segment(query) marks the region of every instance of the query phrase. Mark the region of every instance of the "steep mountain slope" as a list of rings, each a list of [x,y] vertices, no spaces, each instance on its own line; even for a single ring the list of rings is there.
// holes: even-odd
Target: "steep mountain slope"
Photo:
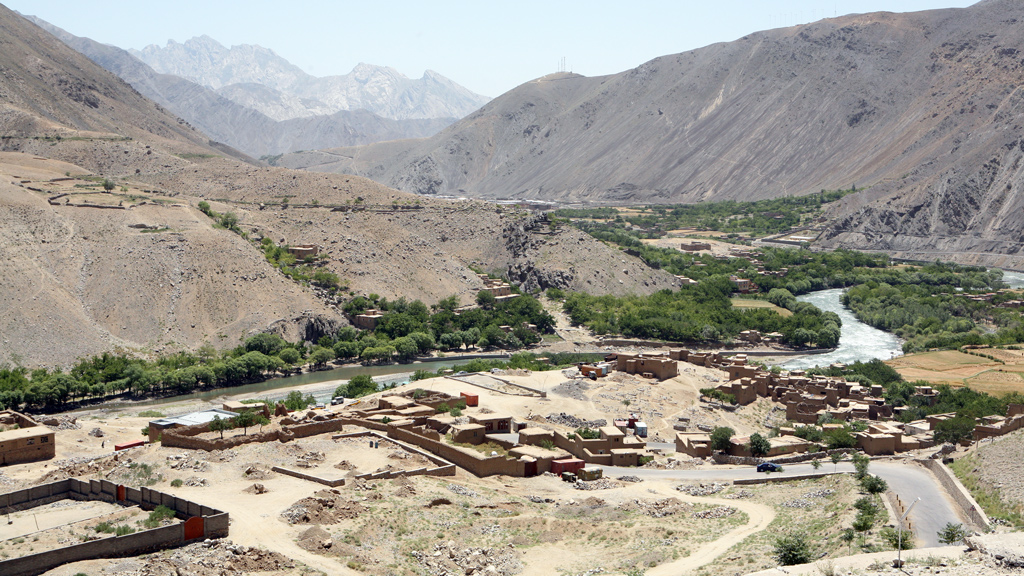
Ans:
[[[1024,2],[991,0],[966,8],[902,14],[882,13],[846,16],[803,26],[757,33],[732,42],[653,60],[635,69],[608,77],[550,76],[519,86],[431,139],[285,156],[278,165],[364,175],[400,189],[420,193],[612,203],[681,202],[766,198],[855,185],[873,190],[848,199],[840,216],[852,211],[825,235],[826,245],[942,253],[994,251],[1017,254],[1023,227],[1017,155],[1021,108],[1019,87],[1024,81]]]
[[[969,8],[904,14],[882,13],[842,17],[808,25],[753,34],[736,41],[657,59],[615,76],[592,78],[568,75],[548,76],[516,88],[433,138],[380,153],[373,148],[338,151],[357,160],[338,165],[404,190],[422,193],[451,193],[462,189],[475,196],[628,202],[685,201],[762,198],[858,184],[870,184],[901,175],[930,159],[947,154],[956,133],[998,121],[1000,100],[1019,78],[1019,60],[1011,51],[1023,41],[1024,4],[998,1]],[[988,80],[963,84],[962,67],[955,60],[978,54],[979,76]],[[960,100],[973,102],[960,114]],[[301,157],[285,165],[302,166]]]
[[[559,229],[520,211],[478,202],[450,202],[418,198],[362,178],[259,167],[236,157],[234,150],[210,144],[204,136],[102,68],[12,12],[0,7],[0,232],[0,363],[16,361],[28,366],[69,364],[82,355],[120,348],[145,353],[211,345],[232,347],[249,334],[269,330],[315,341],[323,332],[346,322],[334,300],[290,280],[267,262],[254,239],[269,238],[278,243],[318,243],[326,257],[322,264],[345,280],[353,292],[420,298],[431,304],[454,293],[468,303],[482,286],[474,267],[506,275],[530,289],[556,286],[602,293],[647,293],[678,285],[677,279],[571,229]],[[234,212],[248,239],[217,224],[196,208],[205,199],[220,213]],[[107,179],[116,183],[109,193],[95,183]]]
[[[178,43],[170,40],[165,47],[153,45],[131,53],[159,72],[177,75],[213,89],[230,99],[279,120],[334,113],[338,111],[364,109],[384,117],[395,119],[426,118],[460,118],[487,102],[488,98],[475,94],[433,71],[426,71],[421,79],[412,80],[392,68],[360,63],[347,75],[314,78],[269,49],[256,45],[240,45],[227,48],[206,35]]]
[[[130,84],[141,93],[179,116],[209,136],[256,157],[301,150],[360,145],[386,140],[427,137],[436,133],[453,122],[455,118],[391,120],[363,110],[337,112],[291,120],[277,121],[251,108],[235,102],[210,89],[172,74],[160,74],[122,49],[73,35],[38,18],[27,16],[29,20],[51,33],[63,42]]]

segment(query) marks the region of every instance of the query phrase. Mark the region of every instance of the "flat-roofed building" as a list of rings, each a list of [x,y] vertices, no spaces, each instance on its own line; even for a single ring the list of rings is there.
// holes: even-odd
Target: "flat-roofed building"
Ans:
[[[33,426],[24,428],[18,428],[0,432],[0,465],[5,465],[49,459],[55,457],[55,432],[44,426]]]

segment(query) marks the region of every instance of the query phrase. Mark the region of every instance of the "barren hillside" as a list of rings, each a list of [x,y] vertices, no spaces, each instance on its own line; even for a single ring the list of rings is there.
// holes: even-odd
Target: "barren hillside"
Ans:
[[[430,304],[455,293],[468,303],[482,286],[473,267],[503,275],[531,290],[553,286],[603,293],[647,293],[677,285],[677,279],[571,229],[558,229],[520,210],[483,203],[421,199],[362,178],[253,166],[234,150],[214,144],[103,69],[13,13],[0,8],[0,66],[0,192],[0,363],[15,360],[28,366],[69,364],[79,356],[119,348],[147,352],[197,347],[205,343],[224,348],[257,331],[282,331],[289,340],[312,339],[345,321],[336,306],[272,268],[253,241],[266,237],[279,244],[317,243],[326,255],[325,266],[345,280],[352,294],[373,292],[390,297],[419,298]],[[204,199],[218,212],[234,212],[251,240],[217,225],[196,207]],[[107,178],[114,186],[108,192],[99,185]]]

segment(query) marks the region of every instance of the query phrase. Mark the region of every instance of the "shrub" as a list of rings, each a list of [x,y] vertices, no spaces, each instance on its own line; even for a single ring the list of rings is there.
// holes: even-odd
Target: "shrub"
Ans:
[[[447,403],[442,403],[435,408],[437,414],[438,413],[450,413],[452,409]]]
[[[556,444],[551,440],[545,439],[540,441],[539,446],[545,449],[550,450],[556,450]]]
[[[897,549],[908,550],[914,548],[913,539],[913,533],[906,530],[898,530],[888,526],[879,531],[879,535],[883,540],[887,542],[892,549]]]
[[[177,487],[181,487],[183,485],[183,481],[179,478],[171,481],[171,486],[177,488]]]
[[[886,481],[878,476],[867,476],[860,481],[861,488],[871,494],[879,494],[885,492],[888,488]]]
[[[143,526],[149,529],[159,527],[164,520],[176,517],[175,516],[175,512],[166,506],[160,505],[155,508],[149,515],[148,518],[142,521]]]
[[[804,564],[810,562],[812,558],[812,553],[808,539],[803,533],[793,533],[776,539],[774,549],[775,555],[781,565],[791,565]]]
[[[867,455],[856,453],[852,457],[852,462],[855,469],[855,478],[859,480],[864,480],[868,475],[868,468],[870,463],[870,459]]]
[[[860,498],[854,502],[853,507],[859,511],[866,514],[873,515],[877,514],[878,510],[878,507],[874,500],[870,497],[865,497]]]
[[[576,435],[585,440],[590,439],[600,439],[600,432],[596,430],[585,427],[582,427],[575,430]]]
[[[454,417],[458,417],[462,416],[462,411],[458,406],[454,406],[456,407],[451,408],[449,414]]]
[[[864,511],[860,511],[852,524],[853,529],[859,532],[865,532],[871,529],[874,524],[875,520],[874,514],[865,513]]]

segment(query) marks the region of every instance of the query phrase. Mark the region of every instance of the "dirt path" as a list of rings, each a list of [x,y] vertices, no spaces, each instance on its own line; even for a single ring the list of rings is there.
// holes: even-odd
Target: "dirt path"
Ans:
[[[716,540],[702,544],[695,553],[670,563],[660,565],[645,572],[646,576],[676,576],[682,573],[695,570],[712,562],[731,548],[752,535],[767,529],[775,517],[775,512],[770,506],[743,501],[696,497],[686,497],[676,492],[674,496],[684,501],[735,507],[749,516],[748,524],[738,527]]]

